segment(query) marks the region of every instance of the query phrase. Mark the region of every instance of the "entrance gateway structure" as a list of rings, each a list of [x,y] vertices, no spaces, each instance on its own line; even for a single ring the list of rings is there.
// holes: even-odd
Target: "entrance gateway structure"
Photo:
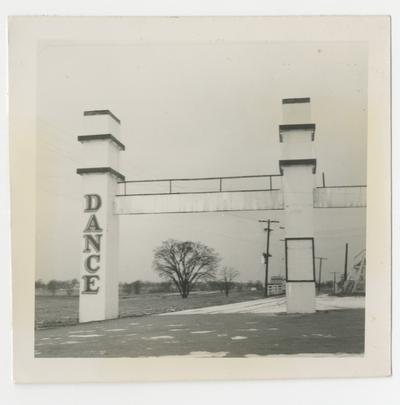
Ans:
[[[119,154],[126,149],[120,139],[120,120],[109,110],[84,111],[84,134],[77,137],[82,144],[85,166],[76,170],[83,180],[82,253],[81,280],[79,306],[79,321],[84,322],[118,318],[118,254],[119,218],[123,215],[142,215],[147,214],[271,210],[285,210],[285,249],[287,313],[315,313],[315,273],[314,254],[315,250],[313,216],[314,208],[345,208],[366,207],[366,186],[315,187],[315,176],[317,161],[312,150],[317,125],[310,122],[310,98],[290,98],[282,100],[283,120],[278,133],[281,144],[281,159],[279,163],[280,174],[245,176],[186,179],[160,179],[129,181],[119,172]],[[216,187],[206,191],[181,191],[182,184],[200,184],[205,181]],[[134,192],[133,187],[154,184],[164,188],[162,192]],[[253,183],[263,181],[262,187],[243,187],[244,183]],[[233,185],[241,183],[240,190]]]

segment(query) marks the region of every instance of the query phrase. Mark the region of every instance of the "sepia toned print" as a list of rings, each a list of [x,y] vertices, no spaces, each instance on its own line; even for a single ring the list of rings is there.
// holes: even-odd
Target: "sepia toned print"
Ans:
[[[39,357],[166,356],[174,355],[232,357],[295,354],[361,355],[364,350],[366,178],[367,50],[364,44],[203,44],[81,45],[72,43],[66,46],[43,43],[39,55],[39,100],[38,123],[39,169],[50,162],[56,174],[39,176],[40,197],[53,201],[59,192],[65,195],[51,218],[52,238],[65,253],[50,258],[39,254],[49,247],[50,229],[43,228],[38,243],[39,260],[37,266],[35,355]],[[67,224],[81,228],[81,238],[63,232]],[[132,95],[145,86],[146,101],[132,100]],[[77,86],[90,82],[101,83],[99,95],[87,84],[83,91]],[[99,57],[109,61],[106,69],[93,71]],[[53,223],[68,204],[69,214]],[[91,104],[96,108],[77,111],[77,107]],[[141,117],[148,117],[151,108],[152,125]],[[327,109],[332,104],[342,105],[341,109]],[[38,223],[44,223],[39,206]],[[343,160],[338,168],[335,156]],[[163,70],[153,68],[163,62]],[[67,102],[78,104],[66,109]]]
[[[377,156],[388,154],[387,122],[378,107],[375,92],[385,81],[370,71],[374,65],[387,72],[386,58],[376,59],[378,52],[386,53],[382,36],[368,37],[374,26],[386,25],[382,19],[354,19],[354,36],[344,18],[313,18],[296,20],[277,17],[262,19],[211,18],[57,19],[15,19],[12,64],[25,44],[35,62],[27,77],[35,77],[35,85],[24,99],[36,107],[24,118],[17,114],[18,91],[11,91],[12,135],[11,153],[20,161],[22,150],[33,157],[34,174],[26,173],[24,198],[34,191],[35,205],[26,209],[34,218],[30,232],[21,232],[22,189],[15,186],[13,238],[32,246],[23,257],[13,250],[16,376],[19,381],[113,381],[222,378],[259,378],[387,375],[390,362],[389,330],[390,272],[386,227],[387,163],[378,164]],[[40,21],[42,35],[27,36],[20,23],[35,32]],[[64,369],[63,376],[55,376],[49,359]],[[326,24],[343,24],[344,30],[326,31]],[[21,171],[12,170],[14,184],[22,184]],[[247,33],[242,31],[244,22],[252,22]],[[99,33],[97,22],[108,28]],[[376,242],[371,249],[371,228]],[[381,221],[375,220],[379,205]],[[24,132],[25,148],[19,143]],[[313,41],[307,34],[312,25]],[[72,35],[69,22],[77,28]],[[92,35],[85,35],[89,23]]]

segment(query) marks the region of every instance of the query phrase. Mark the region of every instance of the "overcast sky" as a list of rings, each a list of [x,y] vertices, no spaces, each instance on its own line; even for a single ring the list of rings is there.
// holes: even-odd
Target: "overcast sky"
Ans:
[[[37,235],[37,277],[46,280],[79,278],[82,229],[81,216],[82,202],[81,179],[75,172],[83,163],[77,136],[83,132],[82,115],[84,110],[109,109],[122,120],[121,140],[126,146],[126,151],[121,153],[121,172],[129,180],[150,178],[227,176],[277,173],[280,154],[278,127],[281,122],[281,99],[288,97],[311,97],[312,121],[316,123],[315,151],[317,160],[316,182],[320,185],[321,171],[325,172],[327,185],[366,184],[367,48],[363,43],[318,43],[218,42],[183,43],[131,42],[117,43],[43,43],[38,50],[37,113],[38,156]],[[199,240],[216,249],[223,258],[223,263],[239,270],[241,280],[264,280],[264,267],[260,257],[265,245],[265,234],[257,220],[269,218],[284,221],[283,211],[122,216],[120,223],[120,258],[119,269],[121,281],[158,280],[151,266],[153,249],[165,239]],[[316,255],[329,258],[324,264],[324,279],[332,279],[331,271],[343,271],[345,242],[350,242],[350,259],[365,246],[365,209],[315,209]],[[271,275],[283,274],[283,229],[272,232],[271,253]]]

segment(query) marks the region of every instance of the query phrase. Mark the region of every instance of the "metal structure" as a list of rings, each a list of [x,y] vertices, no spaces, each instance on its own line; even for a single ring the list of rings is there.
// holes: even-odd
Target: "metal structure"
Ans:
[[[353,257],[353,265],[348,274],[347,280],[345,280],[343,288],[343,294],[348,295],[358,294],[362,295],[365,294],[366,266],[366,252],[367,251],[363,250]]]
[[[197,178],[134,180],[127,181],[123,180],[118,182],[119,187],[116,202],[116,215],[140,215],[144,214],[214,212],[235,211],[284,210],[284,197],[282,189],[282,174],[267,174],[261,175]],[[317,187],[313,189],[313,208],[359,208],[366,207],[366,185],[357,185],[355,186],[339,186]],[[266,179],[266,187],[246,188],[246,180],[253,180]],[[203,195],[202,206],[194,205],[191,209],[187,208],[189,201],[194,201],[190,195]],[[153,188],[147,191],[134,190],[132,186],[144,186],[142,185],[153,186]],[[240,186],[233,188],[232,180],[242,180]],[[192,188],[186,190],[182,189],[182,183],[190,184]],[[202,190],[201,186],[208,182],[209,190]],[[165,190],[156,192],[156,186]],[[226,187],[228,179],[231,181],[230,187]],[[150,197],[159,196],[158,201]],[[197,182],[198,188],[194,186]],[[232,200],[227,203],[228,198]],[[234,193],[239,193],[235,197]]]

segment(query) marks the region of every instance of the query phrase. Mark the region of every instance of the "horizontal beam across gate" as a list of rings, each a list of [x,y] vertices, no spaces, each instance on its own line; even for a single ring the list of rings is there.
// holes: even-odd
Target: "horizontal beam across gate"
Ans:
[[[358,186],[344,186],[322,187],[318,187],[314,189],[314,208],[361,208],[367,206],[367,187],[363,184]]]
[[[159,214],[174,213],[190,213],[213,212],[240,211],[273,210],[280,210],[284,209],[282,190],[265,190],[259,191],[245,190],[239,191],[188,193],[141,195],[119,195],[115,197],[115,214],[120,215]]]
[[[147,194],[115,195],[115,214],[120,215],[183,213],[217,212],[236,211],[279,210],[284,210],[284,196],[282,190],[271,189],[273,190],[250,190],[212,191],[208,192],[204,191],[194,192]],[[314,208],[359,208],[366,207],[366,186],[335,186],[333,187],[318,187],[314,189]]]

